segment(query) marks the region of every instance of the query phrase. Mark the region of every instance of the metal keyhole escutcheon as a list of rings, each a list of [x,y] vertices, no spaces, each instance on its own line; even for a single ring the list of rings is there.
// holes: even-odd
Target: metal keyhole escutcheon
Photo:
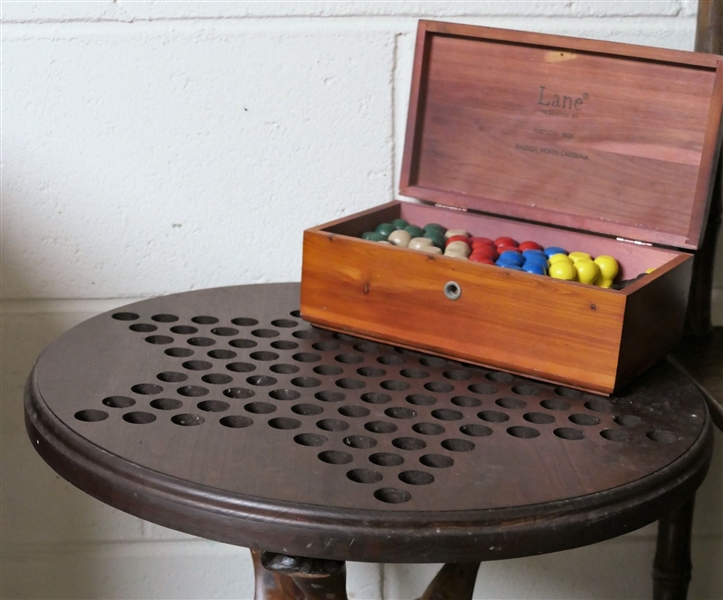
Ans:
[[[456,300],[460,297],[462,292],[460,285],[454,281],[450,281],[445,284],[444,289],[444,293],[447,298],[451,300]]]

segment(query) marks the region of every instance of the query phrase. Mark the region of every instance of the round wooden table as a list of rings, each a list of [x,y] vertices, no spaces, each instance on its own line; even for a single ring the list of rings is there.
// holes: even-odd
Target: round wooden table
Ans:
[[[28,382],[25,405],[27,430],[34,446],[46,462],[68,481],[105,503],[152,522],[201,537],[251,548],[257,569],[256,598],[345,598],[343,561],[447,563],[423,597],[470,598],[479,562],[553,552],[609,539],[661,519],[655,574],[656,598],[684,597],[690,573],[690,522],[695,491],[705,476],[712,450],[712,430],[706,406],[694,383],[663,360],[620,396],[607,398],[311,327],[299,317],[298,284],[271,284],[210,289],[150,299],[94,317],[61,336],[40,355]]]

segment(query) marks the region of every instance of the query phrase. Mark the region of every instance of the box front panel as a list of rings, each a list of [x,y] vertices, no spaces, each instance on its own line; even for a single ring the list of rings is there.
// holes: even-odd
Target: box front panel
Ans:
[[[622,295],[590,286],[578,285],[444,257],[439,257],[318,231],[307,231],[305,235],[301,298],[302,316],[313,323],[440,354],[609,394],[614,388],[625,300]],[[445,295],[445,285],[453,281],[462,293],[453,301]]]

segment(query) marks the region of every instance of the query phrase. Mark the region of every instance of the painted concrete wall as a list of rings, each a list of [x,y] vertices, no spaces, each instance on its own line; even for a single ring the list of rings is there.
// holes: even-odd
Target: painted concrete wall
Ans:
[[[193,538],[146,523],[102,505],[59,479],[34,453],[24,434],[21,406],[22,386],[36,356],[53,338],[85,318],[140,297],[213,286],[299,279],[302,228],[393,199],[398,183],[416,20],[431,18],[683,49],[693,48],[696,2],[688,0],[520,0],[472,2],[99,2],[3,2],[2,9],[2,598],[251,598],[251,565],[245,550]],[[649,596],[655,526],[603,544],[548,556],[482,565],[476,598],[640,598]],[[695,527],[693,598],[721,598],[723,466],[718,458],[699,496]],[[435,571],[433,566],[350,565],[350,594],[353,598],[400,600],[417,596]],[[715,320],[723,325],[723,259],[719,250]]]

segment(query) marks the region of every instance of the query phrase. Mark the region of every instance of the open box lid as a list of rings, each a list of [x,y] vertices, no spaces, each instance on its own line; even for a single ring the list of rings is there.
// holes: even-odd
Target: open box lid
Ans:
[[[419,25],[400,188],[403,195],[467,209],[682,248],[698,249],[707,215],[720,146],[723,93],[723,56],[435,22],[420,21]]]

